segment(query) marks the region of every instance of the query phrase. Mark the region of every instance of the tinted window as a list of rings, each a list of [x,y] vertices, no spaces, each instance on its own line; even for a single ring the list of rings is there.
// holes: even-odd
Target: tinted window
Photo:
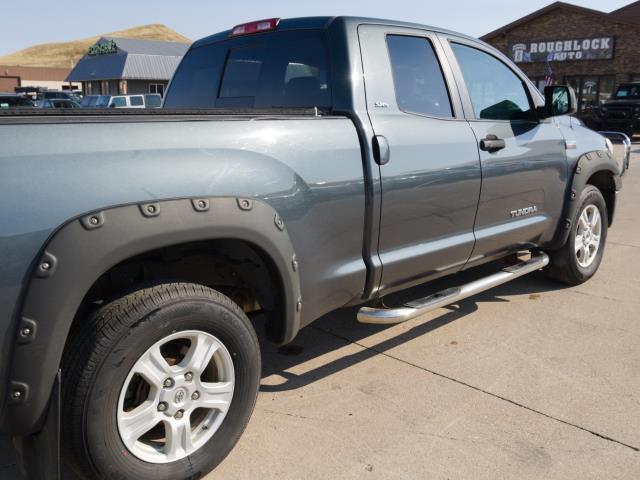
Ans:
[[[528,97],[521,79],[503,63],[496,58],[480,50],[453,42],[452,47],[461,69],[472,102],[476,117],[483,119],[506,120],[524,120],[531,119],[532,113]]]
[[[143,106],[144,104],[143,97],[141,96],[134,96],[130,97],[130,102],[131,106]]]
[[[118,108],[126,107],[127,105],[126,98],[124,97],[113,97],[110,106]]]
[[[281,107],[331,107],[327,54],[323,33],[319,31],[289,31],[241,37],[195,48],[188,52],[173,79],[165,101],[165,107],[254,107],[258,108]]]
[[[259,47],[247,48],[238,49],[230,52],[228,57],[220,90],[219,97],[224,98],[252,97],[256,96],[264,59],[266,53],[264,45]]]
[[[5,97],[0,97],[0,102],[1,108],[18,107],[30,107],[34,104],[28,99],[24,97],[16,96],[7,96]]]
[[[453,113],[450,100],[442,71],[432,45],[428,39],[424,38],[406,36],[388,35],[387,41],[391,62],[397,102],[399,108],[405,111],[439,117],[452,117]]]
[[[150,95],[146,95],[146,106],[155,108],[156,107],[160,107],[161,105],[161,99],[160,95],[157,95],[154,94]]]
[[[97,107],[107,107],[111,98],[110,96],[101,95],[97,97],[94,105]]]
[[[639,97],[640,97],[640,85],[621,85],[617,90],[615,94],[616,98]]]

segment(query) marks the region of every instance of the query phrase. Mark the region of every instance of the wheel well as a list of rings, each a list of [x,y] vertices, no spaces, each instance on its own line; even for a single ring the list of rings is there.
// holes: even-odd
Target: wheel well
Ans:
[[[612,173],[603,169],[593,174],[586,183],[594,186],[599,189],[604,198],[607,207],[609,227],[611,225],[613,218],[615,203],[616,188]]]
[[[82,321],[87,312],[111,300],[151,283],[177,280],[204,285],[215,289],[228,296],[247,313],[262,311],[267,318],[267,332],[270,339],[277,342],[284,332],[284,289],[281,277],[271,259],[258,247],[247,242],[238,240],[214,240],[181,244],[149,251],[121,262],[102,274],[93,284],[84,298],[74,322]]]

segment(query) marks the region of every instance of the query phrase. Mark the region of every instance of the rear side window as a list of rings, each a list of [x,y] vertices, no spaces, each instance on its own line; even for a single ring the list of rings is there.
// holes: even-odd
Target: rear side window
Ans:
[[[131,106],[143,106],[144,104],[143,97],[141,96],[131,96],[130,99]]]
[[[126,97],[114,97],[111,102],[111,106],[113,107],[120,108],[127,107]]]
[[[496,120],[532,120],[532,109],[523,82],[514,72],[498,59],[478,49],[460,44],[452,43],[452,47],[461,69],[473,106],[476,118]]]
[[[452,118],[453,114],[450,99],[442,71],[431,42],[427,38],[395,35],[387,35],[387,41],[392,69],[398,107],[402,110],[407,112],[446,118]]]
[[[240,37],[192,49],[185,57],[173,79],[165,101],[165,107],[232,107],[255,108],[288,107],[309,107],[330,108],[332,103],[327,53],[324,32],[315,30],[299,30]]]
[[[146,95],[146,99],[147,107],[153,107],[153,108],[162,106],[161,105],[161,99],[160,95],[153,94],[151,95]]]

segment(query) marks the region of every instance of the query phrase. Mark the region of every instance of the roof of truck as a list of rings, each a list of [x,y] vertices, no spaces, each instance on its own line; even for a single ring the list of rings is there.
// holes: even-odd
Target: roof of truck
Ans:
[[[300,29],[316,29],[327,28],[333,23],[338,21],[342,22],[348,27],[355,27],[361,24],[377,24],[400,27],[415,28],[437,32],[456,35],[460,37],[477,40],[476,38],[457,32],[437,27],[414,23],[392,20],[366,17],[344,16],[320,16],[316,17],[305,17],[282,19],[278,23],[277,31]],[[206,44],[228,39],[232,29],[231,27],[229,30],[213,34],[196,41],[191,47],[197,47]]]

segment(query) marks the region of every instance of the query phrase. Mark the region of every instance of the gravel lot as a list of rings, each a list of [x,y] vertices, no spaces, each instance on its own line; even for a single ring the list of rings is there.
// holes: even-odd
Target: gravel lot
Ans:
[[[640,144],[636,144],[602,266],[594,279],[580,287],[566,288],[535,274],[401,325],[386,328],[356,324],[354,309],[333,313],[304,330],[291,347],[278,350],[265,343],[263,385],[254,416],[236,449],[208,480],[259,479],[498,479],[640,479],[640,228],[635,207],[640,204]],[[0,479],[16,479],[17,475],[8,439],[0,440]]]

